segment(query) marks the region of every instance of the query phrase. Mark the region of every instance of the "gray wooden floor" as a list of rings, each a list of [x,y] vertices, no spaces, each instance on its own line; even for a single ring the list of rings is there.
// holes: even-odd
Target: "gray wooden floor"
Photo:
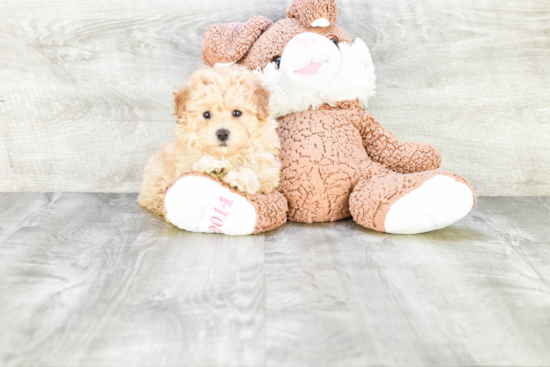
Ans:
[[[457,366],[550,365],[550,198],[481,198],[472,214],[452,227],[424,235],[408,236],[385,235],[363,229],[349,220],[321,225],[288,224],[263,236],[229,237],[182,232],[137,206],[135,194],[61,194],[19,193],[0,195],[0,366],[243,366],[400,365]]]

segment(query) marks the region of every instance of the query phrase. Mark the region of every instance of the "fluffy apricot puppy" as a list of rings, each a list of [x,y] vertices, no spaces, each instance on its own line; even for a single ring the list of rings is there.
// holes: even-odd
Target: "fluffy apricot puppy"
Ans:
[[[147,163],[139,204],[160,215],[167,216],[164,204],[165,193],[172,182],[186,173],[192,172],[205,174],[217,178],[243,193],[252,194],[268,194],[279,185],[281,166],[279,157],[280,143],[276,131],[277,123],[270,115],[269,106],[269,92],[258,77],[244,67],[236,66],[217,66],[213,68],[205,68],[193,73],[182,88],[176,93],[174,102],[177,121],[175,132],[176,140],[161,148]]]

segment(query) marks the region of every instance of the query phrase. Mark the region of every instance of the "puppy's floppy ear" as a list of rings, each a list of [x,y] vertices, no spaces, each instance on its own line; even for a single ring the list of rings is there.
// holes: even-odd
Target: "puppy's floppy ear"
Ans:
[[[287,18],[298,18],[305,27],[327,27],[334,24],[337,19],[338,8],[335,0],[294,0],[286,12]]]
[[[245,23],[237,23],[219,24],[208,26],[203,36],[202,51],[202,58],[205,64],[212,67],[218,63],[234,63],[241,59],[248,51],[257,38],[271,26],[273,22],[262,16],[258,16],[249,20]]]
[[[269,105],[269,99],[271,92],[266,86],[262,84],[261,80],[258,80],[255,84],[255,93],[257,100],[257,114],[260,119],[266,119],[270,116],[271,112]]]
[[[186,110],[187,99],[189,98],[191,88],[187,84],[177,91],[177,92],[173,93],[174,97],[174,101],[175,115],[179,118]]]

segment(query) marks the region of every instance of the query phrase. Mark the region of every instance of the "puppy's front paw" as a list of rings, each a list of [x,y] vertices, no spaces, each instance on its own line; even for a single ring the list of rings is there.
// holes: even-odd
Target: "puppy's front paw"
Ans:
[[[194,164],[193,169],[198,172],[207,174],[217,176],[229,171],[231,169],[231,165],[229,161],[225,160],[219,160],[214,158],[210,156],[204,156]]]
[[[258,176],[252,169],[246,168],[240,168],[238,169],[234,169],[229,171],[226,176],[224,176],[223,180],[236,189],[250,194],[254,194],[257,193],[260,187],[260,181]]]

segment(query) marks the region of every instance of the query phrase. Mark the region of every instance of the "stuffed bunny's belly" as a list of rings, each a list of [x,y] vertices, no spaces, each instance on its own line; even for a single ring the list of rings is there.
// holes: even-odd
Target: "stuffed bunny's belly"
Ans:
[[[369,159],[362,145],[361,136],[344,111],[306,111],[279,118],[279,135],[281,139],[283,164],[280,188],[289,201],[289,220],[308,223],[334,221],[349,217],[349,196],[360,177],[359,162]]]

